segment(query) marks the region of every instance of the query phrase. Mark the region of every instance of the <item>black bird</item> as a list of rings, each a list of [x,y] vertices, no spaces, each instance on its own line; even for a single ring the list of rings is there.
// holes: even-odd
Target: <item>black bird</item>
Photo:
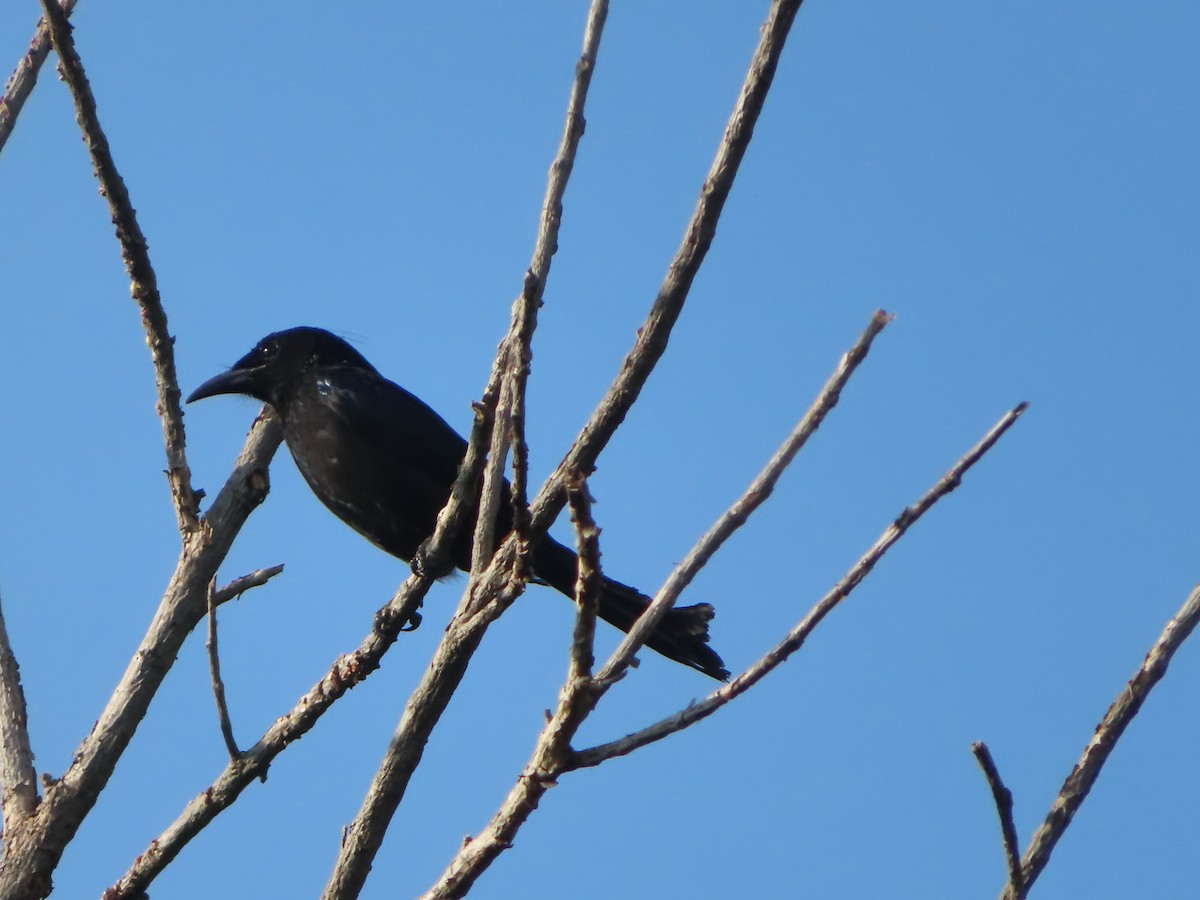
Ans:
[[[466,441],[424,402],[383,376],[345,340],[319,328],[300,327],[269,334],[228,371],[205,382],[188,397],[188,402],[219,394],[245,394],[271,405],[283,420],[285,440],[301,473],[320,501],[341,519],[384,551],[409,562],[433,532],[437,514],[446,502],[466,450]],[[722,681],[730,676],[717,653],[709,647],[707,625],[715,613],[708,603],[670,610],[646,645],[662,654]],[[545,535],[532,551],[534,579],[574,598],[577,557],[570,549]],[[637,590],[605,577],[599,604],[599,616],[626,632],[650,602]],[[463,528],[451,551],[452,562],[463,570],[470,568],[472,529]],[[511,508],[504,502],[499,512],[498,535],[511,531]]]

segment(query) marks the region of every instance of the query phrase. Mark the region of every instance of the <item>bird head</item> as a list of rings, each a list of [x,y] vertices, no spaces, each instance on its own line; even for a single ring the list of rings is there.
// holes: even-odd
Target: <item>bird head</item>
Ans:
[[[243,394],[272,405],[280,412],[284,410],[293,391],[303,383],[308,372],[324,367],[344,365],[375,371],[372,366],[345,340],[325,330],[311,327],[298,327],[269,334],[227,371],[206,381],[187,397],[189,402],[220,394]]]

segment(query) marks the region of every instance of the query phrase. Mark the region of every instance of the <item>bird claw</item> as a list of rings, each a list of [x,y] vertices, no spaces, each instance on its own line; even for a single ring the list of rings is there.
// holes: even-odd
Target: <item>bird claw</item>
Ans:
[[[419,577],[431,577],[435,579],[442,579],[453,572],[453,564],[446,560],[440,555],[435,557],[429,551],[431,540],[427,539],[417,549],[410,562],[411,571]]]
[[[402,610],[390,604],[378,611],[375,618],[375,629],[377,633],[394,639],[395,635],[401,632],[415,631],[424,619],[416,609],[401,619]]]

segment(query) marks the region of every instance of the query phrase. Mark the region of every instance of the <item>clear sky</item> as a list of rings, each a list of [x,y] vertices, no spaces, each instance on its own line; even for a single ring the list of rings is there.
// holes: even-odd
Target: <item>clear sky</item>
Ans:
[[[715,243],[663,363],[592,480],[607,572],[651,592],[773,452],[878,306],[897,314],[832,415],[761,513],[719,555],[684,600],[715,602],[714,644],[737,672],[781,637],[890,522],[1018,400],[1033,404],[1023,420],[778,673],[719,715],[638,755],[564,778],[477,889],[482,897],[995,897],[1005,878],[997,821],[969,744],[987,740],[1016,799],[1016,822],[1025,845],[1099,719],[1200,575],[1198,306],[1200,6],[1184,3],[808,2],[802,11]],[[300,323],[345,334],[381,369],[465,429],[521,282],[582,36],[586,4],[180,4],[83,0],[73,21],[106,129],[152,247],[185,392],[237,359],[264,333]],[[177,545],[144,335],[66,91],[48,67],[0,160],[0,283],[5,341],[0,360],[0,594],[24,678],[39,771],[62,773],[137,646],[176,560]],[[613,4],[535,348],[528,423],[535,479],[550,472],[616,371],[674,253],[739,86],[768,3],[655,2]],[[431,593],[422,630],[402,637],[379,672],[345,698],[152,886],[154,897],[315,897],[395,725],[456,601],[462,578]],[[286,562],[285,575],[222,611],[223,665],[238,739],[248,745],[362,635],[407,570],[326,513],[281,453],[267,504],[253,515],[222,576]],[[466,836],[482,828],[522,767],[564,671],[573,610],[552,590],[533,588],[488,635],[393,824],[364,897],[406,897],[427,888]],[[1035,898],[1193,897],[1200,876],[1196,708],[1200,647],[1186,646],[1118,749],[1037,887]],[[200,635],[189,641],[99,804],[55,874],[60,897],[97,897],[225,765]],[[711,688],[704,677],[645,653],[642,667],[608,697],[578,743],[610,740],[675,710]],[[257,407],[227,397],[189,409],[186,421],[195,484],[216,493]],[[27,45],[38,10],[33,2],[0,5],[0,63],[9,71]]]

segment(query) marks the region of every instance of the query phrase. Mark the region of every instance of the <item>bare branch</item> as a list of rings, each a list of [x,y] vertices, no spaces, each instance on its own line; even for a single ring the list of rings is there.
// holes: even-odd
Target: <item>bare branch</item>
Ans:
[[[641,747],[662,739],[707,717],[756,684],[767,674],[800,648],[817,625],[859,585],[891,547],[936,503],[959,485],[964,474],[979,461],[1016,421],[1028,406],[1022,402],[1002,418],[979,443],[960,459],[916,504],[905,509],[840,581],[825,595],[780,643],[742,673],[698,703],[693,704],[675,714],[624,738],[574,753],[567,768],[574,769],[598,765],[609,759],[628,754]]]
[[[556,779],[566,768],[564,760],[569,752],[569,744],[586,715],[594,708],[596,683],[590,678],[569,678],[561,692],[558,707],[540,735],[534,752],[500,808],[481,834],[467,841],[434,886],[422,896],[422,900],[447,900],[464,897],[478,878],[502,852],[510,847],[519,829],[537,807],[542,796],[556,784]]]
[[[972,744],[972,751],[985,775],[992,792],[1002,830],[1003,842],[1009,873],[1009,888],[1020,896],[1024,891],[1024,880],[1019,853],[1018,839],[1013,814],[1013,797],[1011,792],[1004,784],[989,750],[984,742],[978,741]]]
[[[1138,670],[1110,707],[1084,750],[1080,760],[1064,783],[1044,822],[1035,833],[1023,858],[1023,891],[1015,892],[1007,885],[1001,895],[1004,900],[1023,900],[1047,864],[1054,848],[1092,788],[1114,747],[1155,686],[1165,675],[1172,657],[1200,621],[1200,584],[1192,590],[1177,614],[1167,625]]]
[[[51,48],[51,39],[48,26],[44,18],[39,20],[29,49],[18,64],[7,83],[4,96],[0,98],[0,153],[6,144],[25,102],[35,86],[41,68],[48,56]],[[65,15],[69,16],[78,0],[62,0],[61,7]]]
[[[591,678],[594,661],[594,638],[603,578],[600,563],[599,530],[592,516],[591,507],[592,501],[586,479],[578,475],[567,482],[568,500],[576,534],[578,565],[578,575],[575,593],[577,612],[573,636],[568,681]]]
[[[512,530],[521,544],[527,546],[530,541],[530,520],[528,490],[528,473],[529,453],[525,432],[526,410],[526,386],[532,358],[531,341],[544,280],[537,280],[531,269],[526,275],[524,292],[514,311],[514,319],[506,345],[509,349],[508,380],[513,394],[509,440],[513,453],[511,492]]]
[[[511,433],[513,398],[511,377],[507,368],[501,382],[498,402],[495,409],[488,455],[485,465],[478,514],[475,524],[471,564],[471,577],[477,577],[487,565],[495,550],[495,528],[504,485],[504,471]],[[502,346],[500,353],[509,358],[506,346]]]
[[[0,612],[0,789],[3,799],[3,836],[6,843],[19,827],[35,810],[39,802],[36,775],[28,730],[27,707],[21,683],[18,663],[10,643],[2,612]]]
[[[837,368],[795,429],[744,493],[704,535],[682,563],[676,567],[651,604],[626,635],[598,675],[597,680],[605,686],[620,678],[639,650],[696,575],[723,544],[771,494],[783,473],[838,402],[842,391],[852,374],[865,359],[875,338],[894,318],[878,309],[854,346],[842,357]]]
[[[185,539],[198,528],[198,501],[192,490],[190,470],[186,459],[183,417],[175,367],[173,345],[146,242],[124,183],[117,170],[106,138],[98,120],[95,100],[71,35],[71,27],[57,0],[42,0],[43,9],[60,62],[59,67],[73,95],[78,120],[94,164],[102,195],[107,199],[131,284],[131,295],[139,305],[155,369],[158,398],[157,409],[162,421],[167,460],[167,475],[181,533]]]
[[[412,775],[422,758],[428,736],[440,718],[465,673],[469,660],[495,616],[455,616],[438,647],[419,685],[410,698],[388,749],[354,821],[345,831],[341,851],[323,895],[328,900],[355,897],[360,891],[395,810],[403,798]],[[505,609],[524,586],[510,583],[508,591],[497,600],[496,608]]]
[[[199,528],[185,543],[177,567],[146,634],[95,726],[76,752],[74,759],[64,776],[47,787],[44,800],[23,828],[11,835],[4,867],[0,867],[0,897],[15,897],[48,893],[50,877],[63,851],[106,784],[188,634],[194,629],[205,613],[208,586],[247,516],[265,498],[268,489],[267,466],[283,436],[278,417],[265,413],[254,423],[234,470]]]
[[[235,762],[240,758],[241,752],[237,747],[227,706],[224,685],[221,679],[218,646],[218,636],[216,610],[217,606],[215,581],[210,584],[208,595],[208,634],[206,644],[209,658],[211,678],[219,719],[222,736],[231,760]]]
[[[440,577],[453,571],[454,565],[449,556],[453,544],[469,513],[476,508],[479,482],[486,457],[489,438],[498,396],[499,378],[497,373],[494,383],[489,383],[481,400],[473,404],[474,419],[466,451],[446,504],[439,512],[431,538],[419,547],[411,563],[413,573],[421,578],[425,576]],[[406,588],[402,585],[390,605],[395,607],[400,605],[400,595]],[[421,598],[428,589],[427,584],[420,592]],[[416,614],[416,607],[411,611]]]

